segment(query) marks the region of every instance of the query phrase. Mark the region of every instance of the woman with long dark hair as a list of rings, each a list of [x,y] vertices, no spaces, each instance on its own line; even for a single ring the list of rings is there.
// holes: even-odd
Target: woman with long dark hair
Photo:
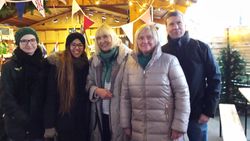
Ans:
[[[88,74],[89,65],[87,57],[85,51],[85,40],[82,34],[78,33],[71,33],[66,40],[66,47],[65,51],[57,53],[48,57],[48,60],[51,65],[48,82],[47,93],[47,99],[45,105],[45,131],[44,138],[51,138],[57,135],[58,141],[89,141],[89,120],[90,102],[88,96],[88,94],[85,90],[86,79]]]

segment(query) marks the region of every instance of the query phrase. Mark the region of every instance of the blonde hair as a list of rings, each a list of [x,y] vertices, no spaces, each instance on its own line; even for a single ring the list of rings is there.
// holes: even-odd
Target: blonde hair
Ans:
[[[100,53],[100,49],[97,43],[97,37],[105,34],[108,35],[110,35],[112,40],[112,44],[111,48],[116,47],[114,46],[119,46],[122,42],[120,38],[119,38],[115,32],[110,26],[105,23],[101,25],[97,30],[95,36],[95,54],[99,54]]]
[[[135,34],[135,41],[134,48],[133,50],[137,53],[139,52],[138,43],[137,45],[138,37],[139,36],[141,32],[146,30],[150,31],[153,37],[156,42],[156,46],[160,44],[159,39],[159,38],[156,27],[154,26],[156,25],[149,24],[151,25],[147,24],[144,24],[138,28]]]

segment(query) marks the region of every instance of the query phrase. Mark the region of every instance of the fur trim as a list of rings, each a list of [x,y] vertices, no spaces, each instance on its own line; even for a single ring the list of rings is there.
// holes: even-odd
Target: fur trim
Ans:
[[[60,56],[61,56],[63,52],[57,52],[53,53],[47,57],[48,62],[53,65],[56,65],[57,67],[61,64],[60,61]]]

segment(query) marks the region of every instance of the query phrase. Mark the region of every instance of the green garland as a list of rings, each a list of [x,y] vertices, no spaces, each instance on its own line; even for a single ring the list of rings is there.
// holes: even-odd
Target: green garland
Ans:
[[[16,11],[15,3],[7,3],[7,5],[5,4],[0,11],[0,18],[6,18],[16,14],[17,10]],[[24,13],[30,12],[32,16],[34,14],[34,10],[36,10],[36,8],[32,2],[26,2],[25,4],[25,8]],[[46,6],[46,1],[44,0],[44,8],[46,13],[51,14],[51,10],[50,12],[49,10]]]
[[[8,44],[4,42],[0,42],[0,55],[7,54],[8,52]]]

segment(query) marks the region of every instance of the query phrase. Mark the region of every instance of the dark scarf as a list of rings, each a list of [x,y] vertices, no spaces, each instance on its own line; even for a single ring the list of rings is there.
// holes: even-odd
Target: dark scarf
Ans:
[[[166,50],[168,50],[168,53],[175,55],[179,60],[180,62],[184,61],[185,55],[185,50],[188,50],[187,47],[190,40],[188,32],[186,31],[184,35],[180,38],[176,39],[171,39],[168,35],[168,41],[167,45]]]
[[[111,73],[112,69],[112,66],[117,56],[119,51],[118,48],[119,47],[115,47],[111,49],[111,50],[107,52],[102,52],[102,50],[99,54],[100,57],[104,64],[104,70],[102,74],[102,85],[104,86],[105,81],[108,82],[110,82]]]
[[[145,55],[141,53],[140,52],[137,56],[138,58],[138,62],[143,69],[145,69],[145,68],[152,57],[152,53],[151,53],[147,55]]]
[[[41,52],[40,48],[37,48],[33,55],[31,55],[33,56],[29,55],[23,51],[22,51],[19,47],[15,49],[14,52],[14,57],[16,57],[18,62],[21,64],[19,65],[23,65],[35,67],[35,68],[40,69],[41,67],[41,61],[43,57],[42,56],[42,50]]]
[[[174,47],[179,48],[186,46],[190,40],[189,35],[190,34],[186,31],[185,33],[181,38],[175,39],[170,38],[170,36],[168,36],[168,43],[170,47]]]
[[[18,63],[22,69],[22,75],[20,81],[18,85],[18,92],[20,92],[20,97],[26,97],[21,99],[25,100],[21,102],[23,103],[27,113],[30,113],[30,101],[31,95],[34,95],[36,91],[36,89],[35,91],[37,85],[40,85],[40,77],[39,72],[41,71],[42,67],[42,53],[40,49],[38,47],[32,56],[24,52],[18,47],[14,51],[13,57]]]

